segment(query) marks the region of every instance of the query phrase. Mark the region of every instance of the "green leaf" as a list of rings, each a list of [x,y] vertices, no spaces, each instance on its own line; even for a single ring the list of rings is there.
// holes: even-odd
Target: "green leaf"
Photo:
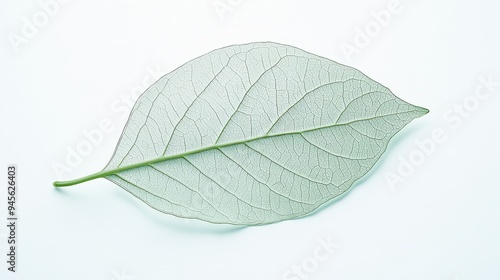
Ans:
[[[412,105],[394,96],[389,89],[372,80],[357,70],[289,46],[273,43],[253,43],[222,48],[192,60],[158,80],[141,96],[135,105],[113,156],[103,171],[74,181],[54,182],[54,186],[66,186],[98,178],[108,179],[159,211],[181,217],[194,218],[214,223],[254,225],[271,223],[307,215],[328,201],[344,193],[371,169],[386,149],[390,139],[410,121],[427,113],[427,109]]]

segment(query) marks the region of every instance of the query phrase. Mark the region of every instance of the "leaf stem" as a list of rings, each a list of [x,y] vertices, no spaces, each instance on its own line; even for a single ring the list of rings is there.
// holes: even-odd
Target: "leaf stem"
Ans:
[[[102,172],[102,171],[97,173],[91,174],[87,176],[72,180],[64,181],[55,181],[53,184],[54,187],[65,187],[74,185],[89,181],[94,179],[101,178],[107,175],[111,175],[106,173],[111,173],[109,172]]]

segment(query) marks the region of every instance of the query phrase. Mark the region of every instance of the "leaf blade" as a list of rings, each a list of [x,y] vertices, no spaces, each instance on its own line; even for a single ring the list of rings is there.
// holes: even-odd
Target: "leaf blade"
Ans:
[[[323,204],[348,190],[356,180],[362,177],[369,171],[384,152],[390,139],[413,119],[426,114],[428,110],[405,102],[395,96],[386,88],[354,69],[292,47],[273,43],[256,43],[226,47],[212,52],[189,62],[163,77],[147,90],[136,103],[113,157],[101,174],[159,211],[182,217],[199,219],[214,223],[243,224],[248,225],[265,224],[307,215]]]

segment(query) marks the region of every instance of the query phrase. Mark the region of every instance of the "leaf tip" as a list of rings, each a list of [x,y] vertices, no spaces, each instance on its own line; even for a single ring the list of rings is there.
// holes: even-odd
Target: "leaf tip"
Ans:
[[[431,111],[428,109],[423,107],[417,106],[416,106],[418,110],[419,114],[419,117],[423,116],[429,113]]]

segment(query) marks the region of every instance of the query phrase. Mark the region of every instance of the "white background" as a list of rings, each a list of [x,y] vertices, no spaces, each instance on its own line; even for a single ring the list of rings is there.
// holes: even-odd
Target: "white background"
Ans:
[[[211,1],[93,1],[72,0],[56,6],[45,24],[39,1],[0,1],[0,68],[1,102],[0,175],[3,186],[0,192],[0,217],[6,216],[6,165],[12,163],[19,165],[19,186],[18,279],[137,279],[281,279],[295,265],[306,265],[306,275],[290,279],[405,279],[447,280],[500,279],[500,218],[499,149],[500,85],[493,87],[488,97],[479,100],[474,95],[476,88],[488,92],[481,84],[480,79],[500,80],[499,1],[400,0],[398,10],[380,30],[373,26],[374,14],[387,9],[388,0],[364,1],[233,0]],[[407,101],[430,109],[431,113],[413,122],[392,140],[388,151],[367,177],[353,187],[347,196],[306,218],[258,227],[238,228],[184,220],[156,212],[112,183],[102,179],[60,190],[51,187],[56,179],[72,179],[99,171],[109,160],[126,120],[124,100],[154,82],[156,76],[149,72],[167,73],[189,60],[221,46],[254,41],[273,41],[288,44],[357,68]],[[68,149],[74,149],[86,140],[84,132],[98,129],[101,121],[109,121],[113,126],[81,161],[59,177],[54,170],[55,165],[67,165]],[[16,279],[6,269],[7,228],[0,226],[0,279]],[[330,238],[339,245],[322,262],[312,259],[320,241]],[[442,131],[444,140],[425,156],[416,142],[431,141],[434,130]],[[363,30],[371,28],[369,43],[355,45],[357,29]],[[411,159],[413,172],[400,173],[401,163]],[[358,47],[358,52],[350,56],[341,50],[347,44]],[[218,13],[213,4],[231,5],[231,10]],[[22,34],[27,22],[36,23],[37,30]],[[468,108],[463,116],[453,111],[465,101]],[[386,176],[401,176],[404,182],[390,183]],[[12,43],[13,37],[24,40]]]

